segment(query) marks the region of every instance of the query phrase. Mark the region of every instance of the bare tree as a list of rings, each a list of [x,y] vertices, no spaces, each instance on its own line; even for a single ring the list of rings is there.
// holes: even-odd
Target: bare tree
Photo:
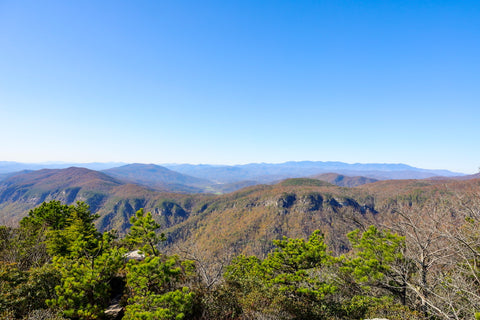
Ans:
[[[446,280],[445,287],[447,288],[445,297],[452,309],[459,313],[472,315],[476,312],[480,311],[480,189],[477,183],[468,183],[464,189],[459,192],[455,192],[451,205],[451,209],[463,224],[448,229],[446,233],[451,243],[454,247],[455,255],[455,270],[445,275]]]
[[[394,266],[394,270],[403,276],[405,292],[410,302],[415,305],[427,315],[432,314],[445,319],[459,319],[459,315],[455,312],[455,308],[451,308],[440,293],[445,291],[446,276],[456,268],[456,248],[449,235],[449,230],[460,224],[458,216],[453,213],[450,206],[440,198],[434,197],[421,204],[400,204],[394,211],[394,216],[388,228],[405,237],[404,259],[414,267],[405,270],[405,265]],[[413,274],[405,274],[414,270]]]

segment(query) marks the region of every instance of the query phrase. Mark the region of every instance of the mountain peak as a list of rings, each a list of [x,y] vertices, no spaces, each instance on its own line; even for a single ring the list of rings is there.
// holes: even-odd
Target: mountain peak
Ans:
[[[193,177],[185,174],[179,173],[159,165],[153,164],[146,164],[134,163],[115,168],[108,169],[103,171],[106,174],[113,177],[127,182],[136,183],[158,189],[170,189],[182,192],[202,192],[198,188],[212,184],[210,181],[203,179]]]

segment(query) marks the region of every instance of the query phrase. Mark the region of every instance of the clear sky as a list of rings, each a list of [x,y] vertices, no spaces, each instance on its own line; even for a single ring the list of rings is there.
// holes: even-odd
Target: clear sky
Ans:
[[[27,162],[51,161],[238,164],[254,162],[281,162],[294,160],[400,163],[431,169],[447,169],[467,173],[477,172],[480,165],[480,1],[456,0],[298,1],[224,1],[74,1],[0,0],[0,160]]]

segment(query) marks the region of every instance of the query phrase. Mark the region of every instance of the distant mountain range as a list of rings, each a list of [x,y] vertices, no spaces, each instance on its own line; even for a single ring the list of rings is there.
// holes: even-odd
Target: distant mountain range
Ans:
[[[279,164],[257,163],[231,166],[209,165],[171,164],[164,166],[177,172],[213,181],[219,183],[231,183],[246,180],[252,180],[262,183],[267,183],[283,179],[290,178],[311,176],[326,173],[334,173],[351,176],[362,176],[378,180],[397,179],[423,179],[438,176],[448,177],[461,176],[465,174],[452,172],[447,170],[433,170],[417,168],[403,164],[349,164],[341,162],[301,161],[303,162],[287,162]]]
[[[72,167],[81,167],[93,170],[102,170],[120,166],[127,163],[118,162],[100,163],[101,162],[83,163],[75,163],[57,162],[35,163],[25,163],[9,161],[0,161],[0,178],[7,173],[17,172],[25,170],[55,169],[60,169]]]
[[[193,177],[170,170],[164,167],[152,164],[140,164],[136,163],[114,168],[103,170],[104,173],[112,177],[116,178],[125,182],[138,184],[150,187],[160,191],[168,191],[194,193],[201,193],[207,191],[212,184],[209,180]]]
[[[123,234],[129,227],[129,219],[140,207],[152,212],[158,221],[170,234],[170,239],[189,239],[194,242],[192,230],[199,228],[221,233],[229,241],[247,243],[251,237],[261,239],[293,234],[308,225],[308,229],[327,222],[331,225],[324,232],[336,232],[334,219],[341,208],[352,210],[361,214],[368,212],[375,215],[378,203],[388,203],[399,194],[445,185],[463,184],[471,186],[478,186],[480,175],[458,176],[451,172],[439,171],[443,175],[448,174],[452,177],[434,178],[423,180],[377,180],[368,176],[331,173],[320,173],[312,169],[320,167],[319,163],[290,163],[280,165],[258,164],[247,166],[203,166],[177,165],[177,171],[153,164],[130,164],[99,171],[76,167],[4,173],[0,185],[0,224],[14,224],[44,201],[57,200],[67,204],[83,201],[89,205],[92,211],[100,216],[96,223],[100,230],[116,229]],[[388,165],[368,165],[365,172],[390,173],[408,173],[412,175],[430,175],[436,172],[394,164],[392,171],[387,171]],[[210,173],[210,180],[200,176],[201,171]],[[244,234],[254,232],[258,228],[256,236]],[[208,243],[213,240],[204,238],[201,242]],[[211,193],[227,193],[219,196]],[[372,166],[383,170],[372,170]],[[269,182],[259,185],[259,181]],[[470,181],[459,181],[466,178]]]
[[[24,163],[0,161],[0,181],[20,171],[25,172],[42,169],[61,169],[71,167],[80,167],[95,170],[100,170],[106,174],[126,182],[141,184],[158,190],[195,193],[200,192],[214,192],[221,193],[234,191],[241,187],[263,183],[273,183],[282,179],[317,176],[328,173],[333,173],[350,177],[363,177],[376,180],[403,179],[422,179],[439,177],[443,179],[456,177],[462,179],[465,175],[461,173],[452,172],[447,170],[432,170],[418,168],[403,164],[349,164],[341,162],[325,162],[317,161],[287,162],[279,164],[257,163],[230,166],[222,165],[167,164],[162,166],[153,164],[93,163],[74,164],[70,163]],[[348,185],[352,186],[356,183]]]

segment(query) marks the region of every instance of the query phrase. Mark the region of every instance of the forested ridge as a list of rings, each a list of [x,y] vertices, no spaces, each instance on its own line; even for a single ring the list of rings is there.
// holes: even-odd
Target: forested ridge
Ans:
[[[281,165],[253,165],[244,167],[253,170],[252,175],[238,168],[202,166],[190,168],[200,170],[204,169],[211,173],[216,182],[185,175],[160,166],[141,164],[133,164],[102,171],[97,171],[79,167],[72,167],[61,169],[44,169],[35,171],[11,172],[0,178],[0,224],[16,224],[32,209],[40,205],[45,201],[58,200],[66,204],[75,204],[78,200],[87,203],[93,213],[101,215],[95,224],[101,231],[115,229],[124,234],[129,226],[129,217],[142,207],[153,213],[170,209],[164,207],[165,201],[174,202],[187,214],[196,213],[190,209],[197,208],[182,204],[188,202],[201,202],[205,199],[211,199],[213,194],[219,195],[234,192],[246,187],[264,183],[276,185],[284,178],[304,177],[290,181],[298,184],[303,180],[317,181],[317,186],[323,185],[320,179],[341,187],[353,187],[376,181],[362,176],[346,176],[334,173],[316,175],[309,179],[305,179],[311,174],[317,174],[323,171],[313,163],[293,163]],[[221,180],[229,172],[238,174],[235,179]],[[364,169],[382,169],[382,166],[371,165]],[[446,178],[428,182],[431,183],[442,183]],[[411,171],[414,177],[424,171]],[[395,173],[404,172],[396,170],[386,172]],[[354,171],[355,175],[362,174],[362,171]],[[402,166],[396,169],[406,169]],[[475,178],[466,176],[461,178]]]
[[[413,190],[377,201],[376,207],[365,205],[370,201],[367,195],[362,206],[350,205],[335,205],[338,194],[329,198],[310,189],[324,187],[304,185],[310,181],[285,182],[270,211],[278,215],[315,214],[322,219],[298,222],[298,228],[309,235],[280,237],[256,247],[250,247],[253,242],[240,244],[239,250],[232,250],[230,243],[224,241],[215,245],[215,239],[222,239],[222,229],[213,230],[197,224],[197,238],[181,237],[180,229],[163,229],[156,215],[141,209],[129,218],[131,226],[126,235],[119,236],[114,230],[99,232],[94,224],[97,217],[84,202],[68,206],[58,201],[46,202],[29,212],[17,227],[0,226],[0,319],[219,319],[361,319],[379,317],[391,319],[480,319],[480,273],[478,261],[480,254],[480,195],[477,182],[420,190]],[[265,186],[250,189],[231,195],[238,202],[226,201],[211,204],[201,212],[219,221],[218,213],[222,211],[225,219],[234,219],[234,205],[255,198],[258,205],[251,204],[252,212],[279,190]],[[321,221],[343,220],[344,227],[323,227]],[[300,182],[303,191],[291,192]],[[388,194],[388,182],[379,187]],[[177,239],[161,230],[173,232]],[[292,219],[289,228],[296,228]],[[237,221],[247,212],[239,213]],[[266,214],[263,208],[257,214]]]
[[[141,208],[141,200],[130,208],[138,210],[124,219],[129,220],[125,233],[119,233],[112,229],[98,229],[99,215],[92,212],[87,203],[65,204],[56,200],[45,202],[28,213],[17,226],[0,226],[0,318],[7,319],[360,319],[374,318],[403,319],[474,319],[480,317],[480,287],[478,258],[480,254],[480,189],[478,180],[451,182],[413,180],[397,181],[382,181],[355,188],[341,188],[322,181],[309,179],[290,179],[273,186],[264,185],[249,187],[227,195],[172,195],[156,203],[157,210],[150,212]]]

